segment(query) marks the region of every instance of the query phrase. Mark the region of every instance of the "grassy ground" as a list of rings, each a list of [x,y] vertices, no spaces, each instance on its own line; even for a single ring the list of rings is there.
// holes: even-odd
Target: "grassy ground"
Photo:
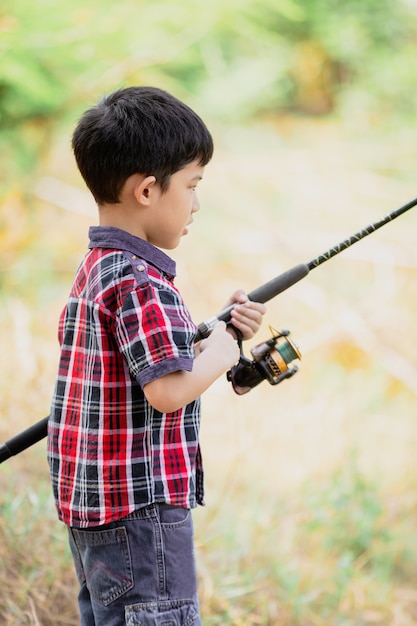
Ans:
[[[234,395],[223,378],[204,395],[202,440],[207,480],[207,506],[195,513],[196,537],[202,611],[205,625],[240,626],[409,626],[417,623],[417,551],[414,532],[417,509],[417,473],[415,469],[417,388],[414,319],[417,292],[416,213],[410,212],[314,271],[301,282],[269,303],[265,325],[254,344],[269,337],[268,325],[290,328],[303,356],[298,375],[276,388],[264,383],[242,398]],[[218,148],[200,189],[202,208],[176,255],[179,284],[197,322],[217,312],[232,290],[240,286],[250,290],[296,264],[307,261],[417,195],[415,185],[416,135],[399,129],[369,130],[369,124],[316,123],[287,119],[254,129],[214,129]],[[0,435],[2,442],[47,414],[57,361],[56,322],[73,273],[85,248],[87,226],[95,221],[93,208],[75,189],[78,181],[67,152],[58,145],[44,169],[53,179],[40,178],[34,192],[36,210],[28,216],[21,194],[12,194],[1,211],[7,227],[2,234],[1,351]],[[57,522],[49,490],[44,441],[0,466],[0,618],[4,626],[27,625],[77,625],[76,586],[63,527]]]

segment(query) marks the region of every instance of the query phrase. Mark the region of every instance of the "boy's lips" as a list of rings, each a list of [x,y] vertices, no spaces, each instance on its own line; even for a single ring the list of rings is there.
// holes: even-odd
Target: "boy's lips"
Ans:
[[[184,229],[184,234],[188,234],[188,228],[193,222],[193,220],[189,221],[191,222],[188,222]]]

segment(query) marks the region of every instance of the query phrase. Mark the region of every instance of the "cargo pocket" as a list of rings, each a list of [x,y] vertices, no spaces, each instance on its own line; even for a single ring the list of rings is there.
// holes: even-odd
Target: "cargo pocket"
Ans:
[[[78,557],[83,571],[83,577],[92,598],[106,607],[119,598],[134,586],[131,558],[126,530],[123,526],[115,529],[93,531],[89,530],[71,529],[73,541],[72,550],[76,549],[78,554],[73,556]]]
[[[198,611],[193,600],[180,600],[178,601],[165,601],[141,603],[132,605],[125,607],[125,618],[126,626],[198,626],[201,624]]]

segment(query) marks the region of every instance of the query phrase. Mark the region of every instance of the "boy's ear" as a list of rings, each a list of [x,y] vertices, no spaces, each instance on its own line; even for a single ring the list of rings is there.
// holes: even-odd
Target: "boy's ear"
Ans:
[[[138,203],[144,206],[148,206],[151,202],[151,196],[153,191],[156,184],[156,177],[151,175],[150,175],[140,179],[134,188],[134,195]]]

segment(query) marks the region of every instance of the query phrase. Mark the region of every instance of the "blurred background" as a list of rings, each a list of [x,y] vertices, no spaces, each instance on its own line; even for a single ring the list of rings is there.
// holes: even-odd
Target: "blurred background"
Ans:
[[[57,322],[75,271],[86,249],[88,226],[97,223],[96,209],[75,167],[70,147],[71,133],[81,113],[105,94],[125,85],[150,84],[166,89],[194,108],[210,127],[217,147],[199,189],[201,209],[181,246],[171,254],[178,263],[178,284],[197,323],[217,313],[236,287],[249,291],[291,267],[311,259],[416,196],[417,120],[417,0],[247,0],[110,1],[2,0],[0,8],[0,435],[3,442],[48,414],[58,358]],[[415,325],[417,293],[416,208],[336,257],[269,303],[263,328],[245,350],[270,337],[269,327],[290,329],[303,357],[296,376],[275,388],[265,382],[245,396],[237,397],[225,379],[219,380],[203,397],[202,445],[206,469],[206,507],[194,513],[202,611],[205,625],[266,626],[406,626],[417,623],[417,472],[415,460],[417,443]],[[51,496],[44,440],[0,466],[0,617],[3,625],[77,625],[76,583],[64,528],[57,520]]]

